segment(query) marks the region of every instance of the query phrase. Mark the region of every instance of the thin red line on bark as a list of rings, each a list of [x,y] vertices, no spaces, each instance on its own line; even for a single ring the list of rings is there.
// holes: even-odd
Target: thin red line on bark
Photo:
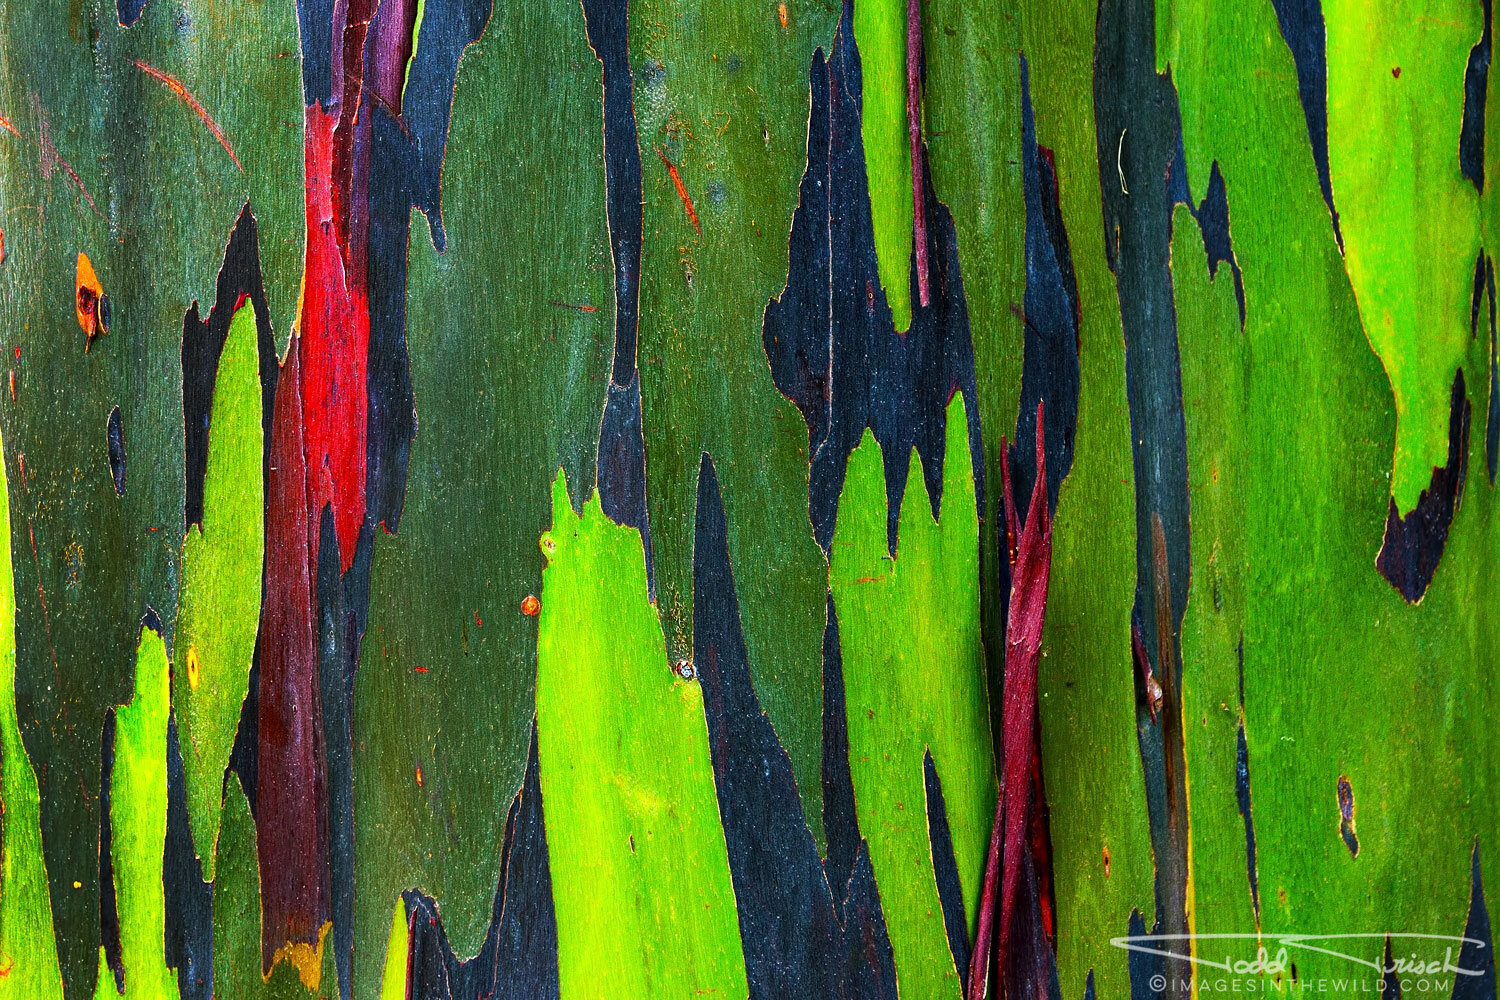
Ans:
[[[921,92],[922,25],[921,20],[921,0],[907,0],[907,45],[906,50],[907,108],[913,194],[913,235],[920,305],[926,308],[930,303],[928,252],[926,229],[924,189],[924,170],[922,153]]]
[[[666,167],[678,194],[685,208],[689,220],[697,232],[701,237],[702,231],[698,216],[691,198],[677,168],[659,147],[656,151],[658,156]]]
[[[229,156],[239,170],[243,173],[243,166],[222,131],[207,111],[177,78],[156,68],[138,58],[134,63],[141,70],[164,84],[178,97],[186,103],[200,118]]]

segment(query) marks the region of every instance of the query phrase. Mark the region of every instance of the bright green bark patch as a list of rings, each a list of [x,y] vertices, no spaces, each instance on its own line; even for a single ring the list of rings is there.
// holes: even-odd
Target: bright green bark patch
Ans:
[[[911,324],[911,273],[913,214],[912,168],[906,104],[906,3],[902,0],[871,0],[854,5],[854,34],[859,50],[863,81],[861,130],[864,146],[878,271],[897,331],[905,332]]]
[[[594,494],[579,517],[569,503],[565,478],[559,474],[553,490],[553,527],[540,541],[547,556],[538,642],[537,717],[540,769],[557,924],[560,991],[565,1000],[613,998],[745,997],[747,988],[735,902],[714,784],[700,685],[670,670],[658,618],[648,599],[640,533],[609,521]]]
[[[1486,863],[1495,820],[1493,731],[1496,665],[1496,494],[1483,471],[1488,338],[1459,344],[1447,363],[1438,428],[1446,438],[1446,407],[1453,366],[1462,363],[1473,411],[1465,487],[1436,573],[1420,605],[1408,606],[1374,568],[1388,506],[1390,446],[1412,411],[1391,412],[1386,376],[1368,348],[1369,315],[1338,251],[1319,192],[1291,59],[1269,6],[1181,0],[1171,4],[1174,78],[1180,90],[1187,162],[1196,186],[1217,158],[1227,189],[1236,257],[1243,270],[1247,310],[1244,332],[1233,331],[1225,288],[1206,286],[1192,231],[1180,235],[1173,257],[1192,495],[1194,580],[1182,633],[1188,763],[1197,931],[1252,931],[1240,814],[1229,792],[1232,701],[1222,710],[1238,669],[1238,639],[1242,636],[1245,716],[1262,928],[1270,933],[1320,928],[1398,928],[1461,934],[1469,903],[1469,863],[1476,834]],[[1301,982],[1352,974],[1344,960],[1312,954],[1296,957]],[[1359,849],[1355,858],[1340,835],[1339,778],[1351,782]],[[1407,12],[1389,14],[1392,35],[1457,29]],[[1410,156],[1394,137],[1373,132],[1366,142],[1382,156]],[[1395,84],[1394,65],[1373,65],[1366,88]],[[1435,326],[1421,341],[1436,355],[1453,348]],[[1450,141],[1435,142],[1457,176],[1455,116]],[[1435,290],[1423,290],[1432,324],[1446,323]],[[1372,28],[1344,45],[1385,47]],[[1428,71],[1420,60],[1401,65],[1400,83]],[[1437,259],[1458,245],[1443,239],[1420,250]],[[1461,96],[1462,59],[1448,85]],[[1347,218],[1336,172],[1333,191],[1343,220]],[[1360,957],[1379,959],[1378,939]]]
[[[259,619],[264,542],[263,525],[264,496],[262,412],[255,311],[248,302],[234,314],[215,381],[205,481],[203,524],[188,527],[182,558],[182,585],[175,647],[181,668],[175,672],[172,685],[181,735],[189,821],[206,880],[213,881],[224,773],[234,742],[242,705],[246,696]]]
[[[933,868],[924,784],[924,753],[930,752],[940,777],[971,935],[996,795],[986,680],[979,620],[978,521],[962,396],[949,405],[941,516],[934,522],[920,463],[914,451],[901,512],[897,558],[891,559],[887,544],[887,496],[880,449],[869,430],[850,458],[832,549],[830,585],[838,612],[847,702],[850,765],[861,828],[868,843],[904,997],[958,997],[959,977],[948,946]]]
[[[10,539],[10,514],[5,466],[0,460],[0,594],[0,797],[0,844],[4,844],[0,860],[0,998],[23,1000],[51,1000],[63,994],[53,931],[53,915],[40,838],[38,788],[35,773],[21,738],[15,696],[15,591]]]
[[[406,1000],[406,989],[408,973],[408,953],[409,949],[408,926],[404,902],[399,896],[393,910],[390,933],[387,941],[385,963],[380,991],[380,1000]]]
[[[1469,303],[1479,239],[1479,197],[1473,185],[1461,175],[1456,153],[1463,116],[1465,69],[1471,48],[1482,35],[1481,6],[1457,0],[1413,0],[1373,6],[1358,0],[1328,0],[1323,9],[1327,32],[1329,162],[1334,198],[1344,237],[1345,261],[1367,336],[1383,362],[1396,398],[1397,428],[1392,489],[1400,512],[1409,511],[1429,483],[1433,467],[1446,464],[1450,392],[1455,371],[1469,344]]]
[[[163,882],[163,849],[166,833],[167,795],[167,731],[170,712],[169,669],[163,638],[150,627],[142,627],[137,655],[135,693],[130,703],[117,709],[110,809],[113,862],[126,1000],[175,1000],[178,996],[177,976],[166,966],[164,948],[165,906]],[[107,997],[115,991],[112,977],[102,977],[98,983],[99,997]]]

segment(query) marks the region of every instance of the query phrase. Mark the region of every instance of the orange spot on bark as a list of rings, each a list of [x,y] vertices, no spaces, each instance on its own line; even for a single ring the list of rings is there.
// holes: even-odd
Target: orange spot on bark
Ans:
[[[424,666],[418,665],[414,667],[414,672],[426,674],[430,670]]]
[[[656,151],[659,157],[668,170],[670,177],[683,204],[690,222],[700,236],[702,232],[700,222],[693,203],[677,168],[659,147]]]
[[[419,788],[423,786],[423,774],[420,765],[417,765],[415,769],[415,776],[416,782]]]
[[[75,307],[77,322],[86,335],[86,353],[96,336],[106,332],[107,323],[103,321],[104,292],[89,258],[85,253],[79,252],[77,259],[75,278]]]
[[[788,29],[788,10],[786,4],[783,2],[778,4],[778,15],[781,28]]]
[[[178,79],[140,60],[134,60],[136,66],[149,75],[166,85],[175,95],[186,103],[200,118],[229,156],[237,168],[243,173],[243,168],[238,158],[220,128],[207,111],[193,96]]]
[[[522,613],[528,616],[535,617],[539,615],[540,609],[540,602],[536,596],[528,594],[523,600],[521,606]]]

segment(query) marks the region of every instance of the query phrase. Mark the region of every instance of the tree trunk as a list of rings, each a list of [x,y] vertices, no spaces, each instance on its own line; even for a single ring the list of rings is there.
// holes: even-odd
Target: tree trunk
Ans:
[[[1497,995],[1481,863],[1500,826],[1495,745],[1500,433],[1494,250],[1500,209],[1487,179],[1490,0],[996,0],[741,0],[703,5],[671,0],[92,0],[0,6],[0,344],[9,381],[0,409],[8,560],[0,580],[0,998],[492,998],[1171,999],[1216,991]]]

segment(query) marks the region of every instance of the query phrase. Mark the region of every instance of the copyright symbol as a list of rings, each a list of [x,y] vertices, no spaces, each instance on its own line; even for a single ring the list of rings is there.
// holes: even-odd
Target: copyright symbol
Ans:
[[[1151,977],[1149,983],[1150,987],[1153,992],[1161,992],[1165,990],[1167,983],[1166,977],[1161,974],[1156,974]]]

